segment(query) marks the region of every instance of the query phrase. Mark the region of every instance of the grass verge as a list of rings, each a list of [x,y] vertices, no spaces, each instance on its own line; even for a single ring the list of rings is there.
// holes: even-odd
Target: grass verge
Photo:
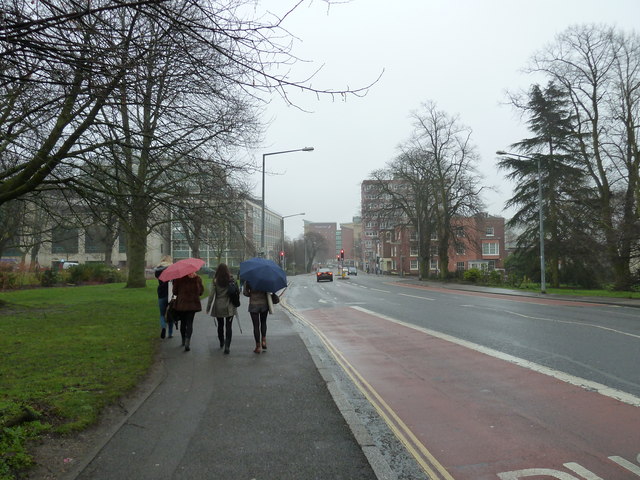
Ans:
[[[21,290],[0,294],[0,351],[4,352],[0,367],[0,480],[17,478],[33,463],[28,451],[29,442],[46,432],[63,435],[82,430],[96,421],[102,408],[131,390],[148,371],[153,361],[157,344],[158,322],[157,299],[154,280],[144,289],[125,289],[123,284]]]

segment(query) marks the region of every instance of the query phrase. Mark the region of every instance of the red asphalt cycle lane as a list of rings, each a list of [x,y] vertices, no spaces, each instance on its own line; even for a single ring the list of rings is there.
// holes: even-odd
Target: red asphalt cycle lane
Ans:
[[[432,335],[352,307],[304,311],[303,318],[323,339],[338,361],[378,410],[432,479],[480,480],[485,479],[515,480],[519,479],[604,480],[640,479],[640,408]]]

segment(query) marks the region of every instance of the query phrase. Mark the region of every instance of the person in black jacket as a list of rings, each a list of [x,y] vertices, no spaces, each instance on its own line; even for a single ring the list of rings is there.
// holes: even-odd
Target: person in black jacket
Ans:
[[[172,257],[167,255],[163,257],[160,263],[155,268],[154,273],[159,283],[157,289],[158,302],[160,313],[160,321],[161,331],[160,336],[163,340],[166,335],[168,326],[168,337],[172,339],[173,327],[173,322],[167,322],[165,316],[167,307],[169,300],[169,290],[170,282],[164,282],[159,279],[160,274],[170,265],[173,264]]]

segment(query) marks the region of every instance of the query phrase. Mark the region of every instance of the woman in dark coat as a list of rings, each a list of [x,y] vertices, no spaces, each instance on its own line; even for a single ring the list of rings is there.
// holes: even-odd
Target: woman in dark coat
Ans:
[[[210,312],[211,316],[217,318],[217,331],[220,344],[220,348],[224,348],[224,353],[229,355],[232,336],[232,321],[237,312],[236,308],[232,303],[228,293],[230,283],[235,282],[226,264],[222,263],[217,267],[214,279],[212,281],[206,311]]]
[[[177,279],[173,281],[173,295],[176,296],[176,305],[175,309],[180,321],[180,330],[182,338],[182,345],[184,345],[186,351],[190,351],[190,341],[193,330],[193,322],[196,312],[201,311],[202,309],[200,298],[204,291],[204,287],[201,279],[195,272],[186,276]]]

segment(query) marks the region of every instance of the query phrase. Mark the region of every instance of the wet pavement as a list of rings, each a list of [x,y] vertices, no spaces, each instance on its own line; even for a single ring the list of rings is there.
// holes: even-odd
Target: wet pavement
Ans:
[[[323,349],[318,340],[280,306],[268,320],[268,351],[255,355],[251,322],[245,306],[240,308],[241,334],[236,319],[230,355],[224,355],[218,341],[213,319],[200,312],[196,317],[190,352],[184,352],[179,336],[161,341],[161,366],[137,405],[133,406],[126,419],[114,427],[89,456],[78,463],[65,478],[69,480],[144,479],[336,479],[352,480],[425,478],[390,432],[377,432],[375,441],[370,435],[371,430],[386,428],[362,397],[356,415],[349,383]],[[362,418],[371,418],[371,424],[364,425]]]

